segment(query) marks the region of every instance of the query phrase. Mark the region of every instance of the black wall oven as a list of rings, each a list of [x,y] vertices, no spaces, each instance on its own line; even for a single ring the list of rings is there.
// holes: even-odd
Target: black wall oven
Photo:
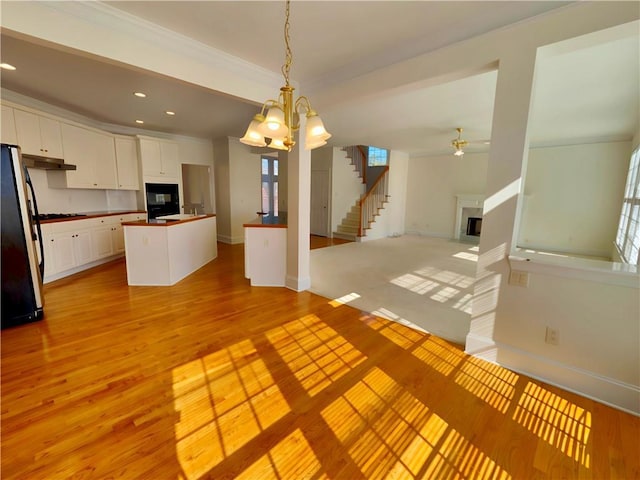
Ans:
[[[160,216],[176,214],[180,213],[179,208],[179,192],[177,184],[169,184],[145,183],[148,218],[154,219]]]

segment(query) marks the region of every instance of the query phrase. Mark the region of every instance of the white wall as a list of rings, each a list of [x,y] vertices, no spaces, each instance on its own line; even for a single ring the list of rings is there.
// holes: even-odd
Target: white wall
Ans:
[[[136,210],[136,200],[135,191],[121,191],[81,189],[64,189],[48,188],[47,171],[30,168],[29,173],[33,183],[40,213],[85,213],[112,210]]]
[[[244,243],[244,224],[253,220],[257,217],[256,212],[261,211],[261,171],[260,154],[253,153],[250,147],[241,143],[236,138],[229,138],[229,145],[230,187],[231,199],[230,203],[231,211],[231,243]]]
[[[586,255],[609,258],[618,223],[631,150],[630,142],[615,142],[530,149],[525,184],[525,195],[518,243],[519,247],[581,255]]]
[[[364,192],[365,188],[361,178],[357,174],[349,158],[346,157],[346,152],[339,148],[333,148],[333,158],[331,182],[331,232],[335,232],[338,226],[351,208]]]
[[[412,157],[408,162],[408,178],[406,192],[406,209],[405,220],[407,233],[449,238],[453,238],[456,213],[456,194],[476,194],[481,195],[485,193],[488,153],[467,153],[462,157],[456,157],[451,154],[431,157]]]
[[[214,164],[215,190],[215,197],[218,241],[226,243],[232,243],[231,239],[232,235],[231,230],[231,203],[230,180],[229,139],[225,137],[213,140]]]

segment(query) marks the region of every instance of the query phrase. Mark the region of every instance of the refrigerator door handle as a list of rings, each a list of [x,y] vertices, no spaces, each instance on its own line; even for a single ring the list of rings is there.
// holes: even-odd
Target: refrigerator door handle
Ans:
[[[43,241],[38,209],[37,202],[33,185],[29,175],[28,169],[24,166],[26,184],[28,185],[31,193],[31,198],[33,202],[34,210],[33,220],[36,226],[38,239],[39,243],[40,253],[40,259],[39,267],[41,278],[44,278],[44,272],[45,262]]]

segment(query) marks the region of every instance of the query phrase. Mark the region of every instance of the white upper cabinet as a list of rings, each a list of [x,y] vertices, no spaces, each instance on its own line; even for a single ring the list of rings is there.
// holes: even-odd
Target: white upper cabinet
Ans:
[[[56,158],[63,158],[63,147],[60,122],[52,119],[18,109],[14,109],[14,116],[18,143],[23,153],[45,156]]]
[[[1,117],[0,121],[1,125],[1,142],[14,145],[18,144],[15,121],[14,116],[14,112],[13,108],[3,105],[2,106]]]
[[[48,182],[50,187],[59,188],[117,189],[117,173],[114,140],[112,135],[68,124],[62,123],[62,133],[65,155],[65,163],[75,165],[77,169],[63,172],[53,171],[48,171]]]
[[[118,185],[118,189],[125,190],[139,190],[140,188],[137,147],[135,138],[131,137],[127,137],[115,136],[115,148],[117,167]]]
[[[178,147],[177,142],[139,137],[140,157],[142,165],[143,176],[161,177],[178,179],[180,175],[180,167],[178,155]]]

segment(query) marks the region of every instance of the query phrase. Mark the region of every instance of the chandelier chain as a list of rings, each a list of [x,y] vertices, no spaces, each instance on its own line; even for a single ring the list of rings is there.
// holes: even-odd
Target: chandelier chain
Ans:
[[[283,65],[281,70],[285,80],[286,86],[289,86],[289,74],[292,62],[292,53],[290,44],[289,29],[290,25],[289,21],[290,9],[290,0],[287,0],[286,3],[285,18],[284,31],[284,37],[286,49],[286,59]]]

